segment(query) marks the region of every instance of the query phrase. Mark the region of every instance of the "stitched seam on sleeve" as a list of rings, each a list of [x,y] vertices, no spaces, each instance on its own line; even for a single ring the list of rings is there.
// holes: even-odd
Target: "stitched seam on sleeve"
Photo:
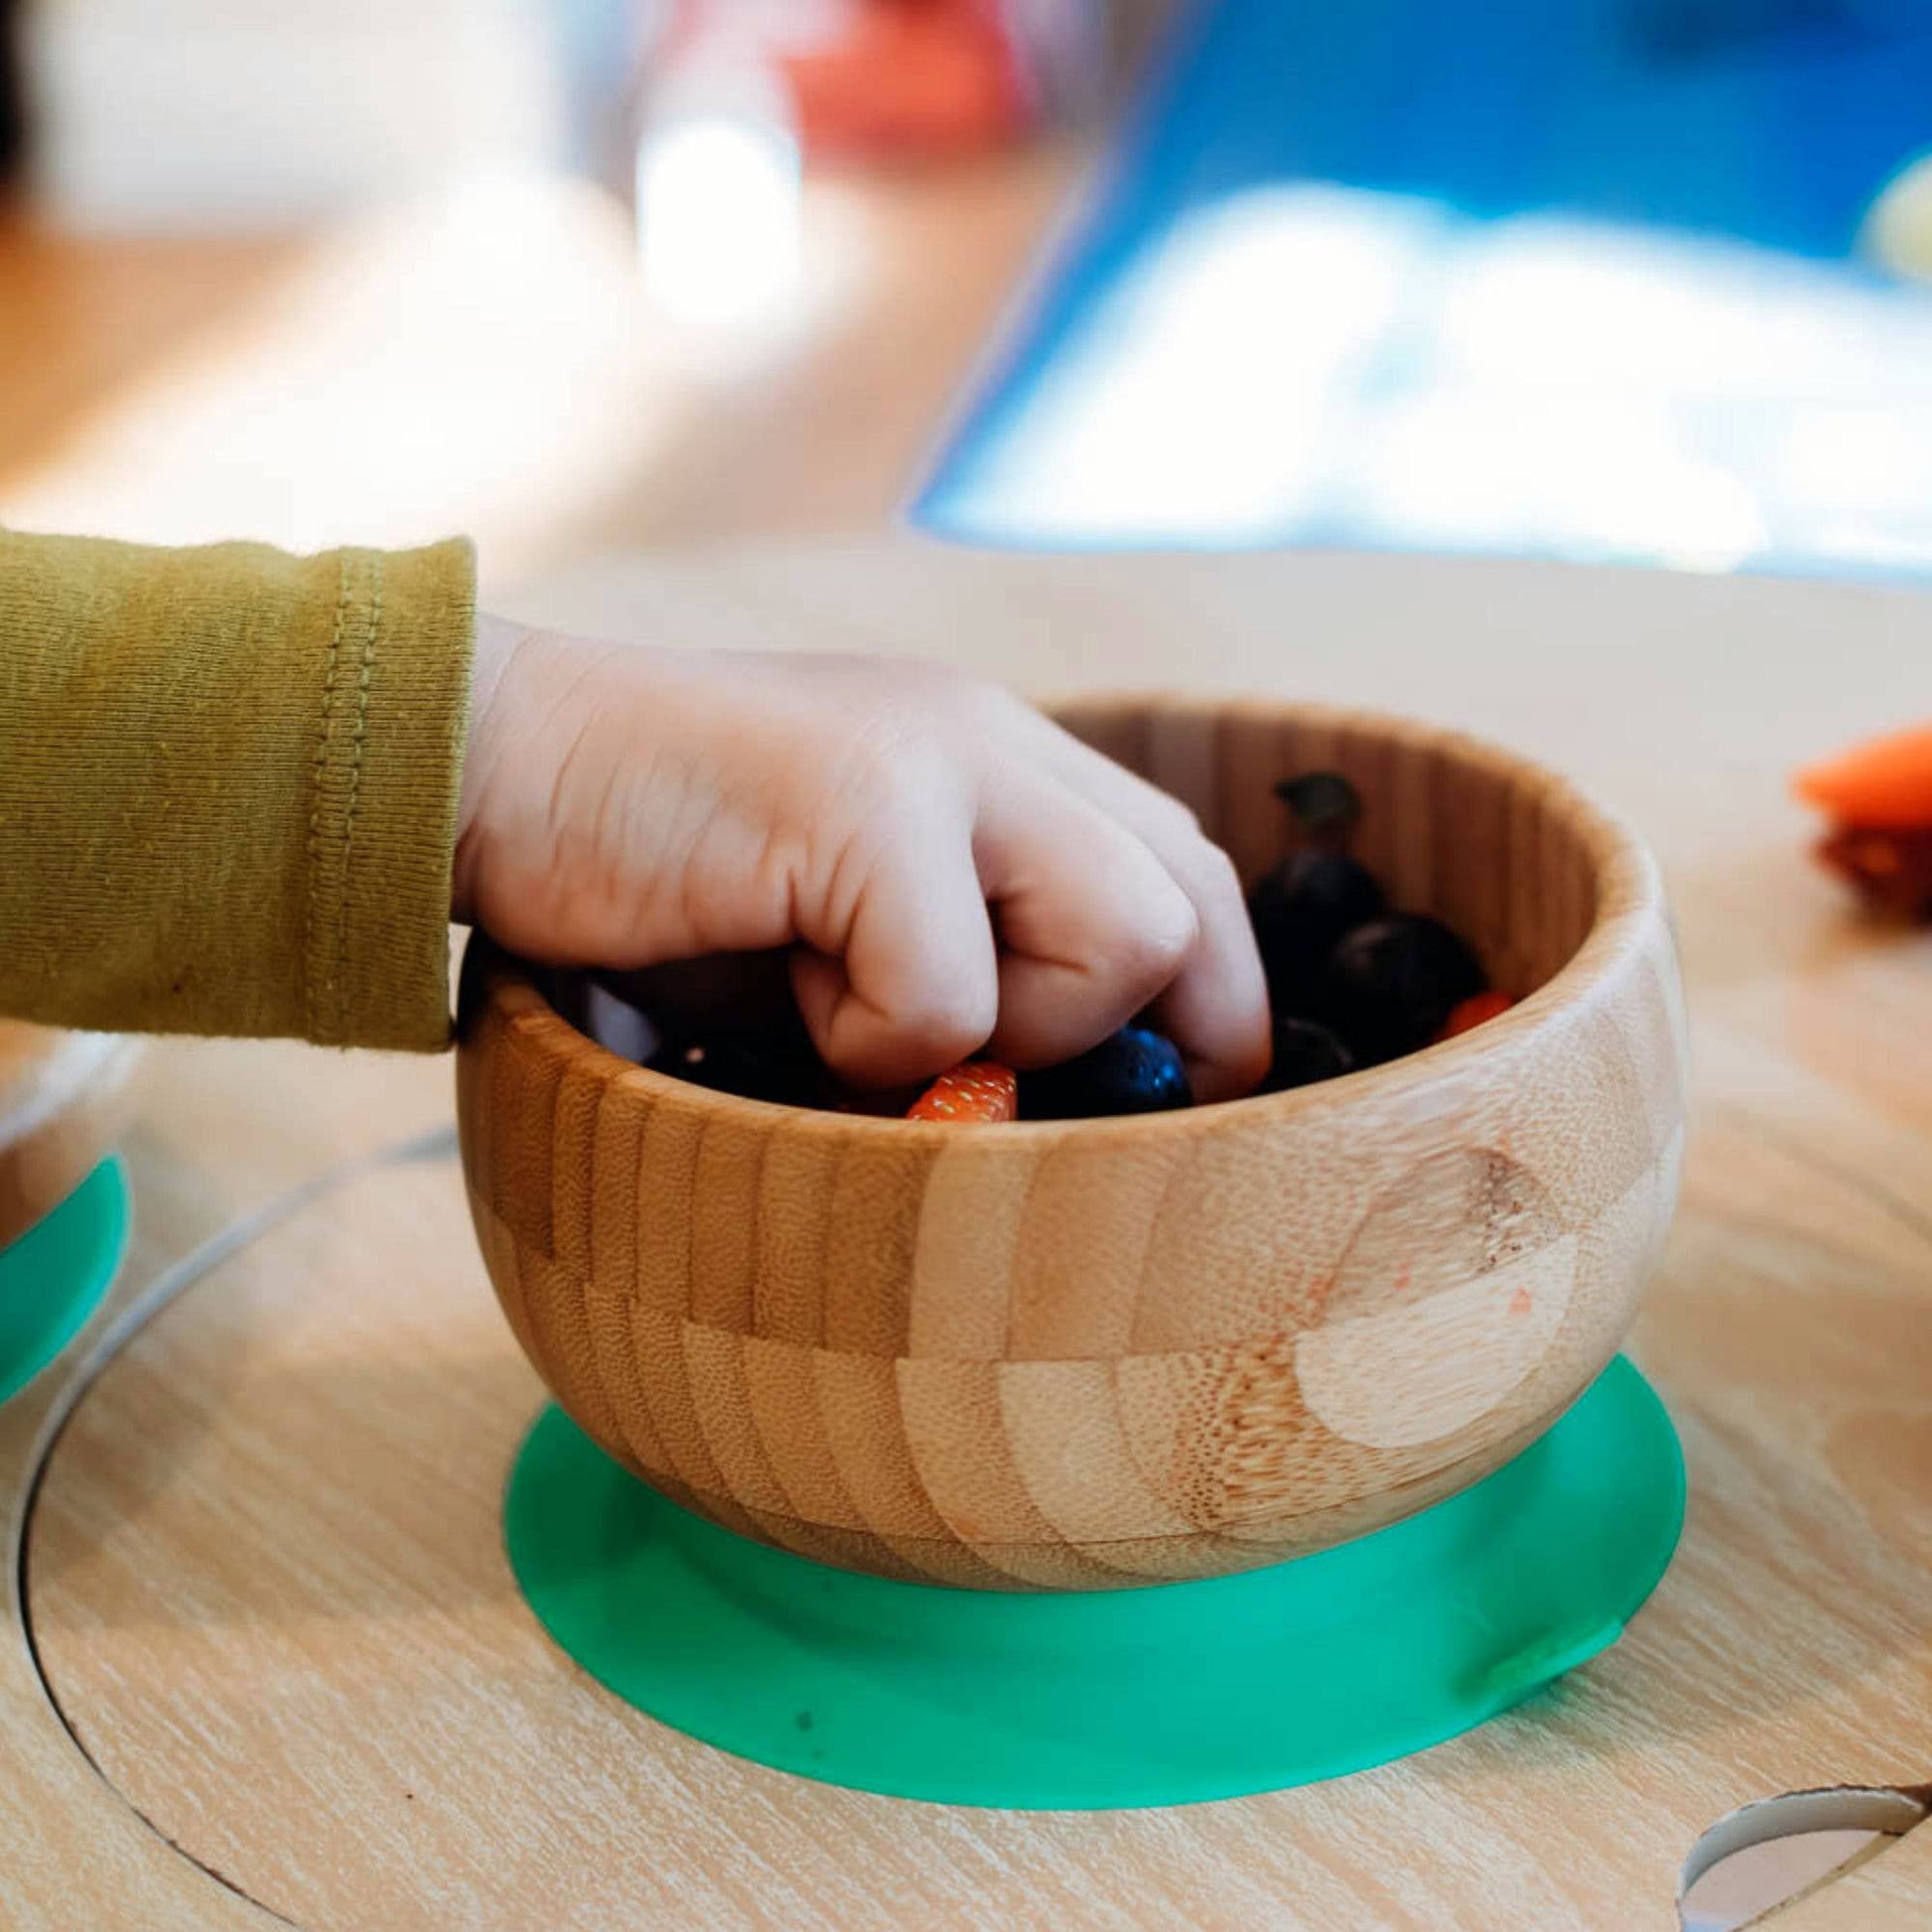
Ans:
[[[337,1010],[335,1018],[338,1038],[345,1035],[350,935],[350,886],[354,833],[367,733],[367,719],[370,691],[380,643],[383,594],[383,558],[379,553],[371,558],[368,617],[358,672],[346,800],[343,829],[343,876],[339,906],[337,949]]]
[[[312,797],[307,848],[308,870],[308,910],[304,989],[305,1034],[312,1039],[320,1038],[318,997],[325,974],[324,950],[321,941],[324,926],[324,831],[329,759],[334,725],[341,654],[350,597],[350,569],[348,553],[342,554],[339,566],[339,589],[334,627],[324,678],[317,743],[312,765]]]

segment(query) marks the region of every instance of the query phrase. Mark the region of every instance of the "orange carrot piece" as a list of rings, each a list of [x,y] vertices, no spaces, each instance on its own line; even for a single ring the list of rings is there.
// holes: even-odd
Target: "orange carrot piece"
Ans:
[[[1794,786],[1801,799],[1831,814],[1840,825],[1878,830],[1908,830],[1932,826],[1932,723],[1859,745],[1799,771]]]

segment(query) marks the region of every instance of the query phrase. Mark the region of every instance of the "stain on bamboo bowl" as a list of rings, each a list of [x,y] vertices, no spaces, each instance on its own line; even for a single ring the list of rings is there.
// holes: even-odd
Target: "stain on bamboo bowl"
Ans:
[[[622,1061],[565,1022],[521,966],[480,940],[466,969],[458,1083],[464,1164],[480,1245],[516,1338],[566,1410],[603,1448],[676,1501],[730,1528],[820,1561],[897,1578],[987,1588],[1093,1588],[1200,1578],[1289,1558],[1383,1526],[1480,1478],[1546,1430],[1614,1354],[1657,1258],[1675,1204],[1684,1108],[1684,1021],[1672,932],[1655,862],[1630,832],[1550,771],[1467,738],[1386,718],[1260,702],[1104,699],[1061,708],[1071,730],[1186,800],[1250,880],[1280,854],[1279,776],[1314,766],[1345,771],[1368,800],[1360,852],[1402,905],[1437,912],[1472,940],[1519,1006],[1468,1035],[1392,1064],[1298,1092],[1144,1118],[962,1128],[795,1110],[704,1090]]]

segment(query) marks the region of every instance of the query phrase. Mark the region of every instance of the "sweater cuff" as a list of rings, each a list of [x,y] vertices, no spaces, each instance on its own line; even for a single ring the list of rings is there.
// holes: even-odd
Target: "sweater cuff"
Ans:
[[[317,704],[306,851],[303,1033],[318,1042],[437,1051],[448,1043],[451,881],[475,621],[474,552],[461,540],[406,552],[343,551],[334,620]]]

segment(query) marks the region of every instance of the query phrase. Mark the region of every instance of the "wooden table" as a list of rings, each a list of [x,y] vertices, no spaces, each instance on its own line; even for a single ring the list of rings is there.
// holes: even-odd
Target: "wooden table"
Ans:
[[[277,237],[98,237],[62,233],[0,195],[0,368],[23,376],[0,384],[0,523],[182,543],[248,535],[302,549],[340,542],[412,543],[466,530],[480,542],[485,586],[616,548],[877,527],[903,498],[1016,281],[1092,153],[1070,137],[946,168],[811,178],[798,208],[799,289],[737,334],[680,322],[637,285],[634,232],[623,210],[580,182],[508,179],[350,213],[319,227]]]
[[[120,1299],[176,1294],[111,1352],[84,1346],[0,1414],[0,1466],[22,1585],[0,1637],[0,1924],[29,1929],[543,1927],[897,1932],[901,1928],[1529,1928],[1549,1932],[1670,1928],[1679,1863],[1704,1827],[1748,1798],[1829,1782],[1913,1784],[1932,1776],[1932,939],[1863,929],[1803,854],[1809,828],[1783,792],[1786,768],[1817,749],[1932,709],[1931,606],[1902,593],[1538,567],[1338,557],[1019,559],[874,542],[599,567],[526,599],[527,613],[611,633],[898,649],[955,657],[1032,686],[1185,684],[1370,702],[1475,728],[1560,763],[1624,807],[1656,841],[1674,883],[1693,997],[1699,1085],[1685,1210],[1632,1345],[1682,1426],[1694,1492],[1683,1552],[1622,1645],[1526,1709],[1414,1760],[1325,1787],[1164,1813],[1030,1816],[917,1806],[813,1786],[729,1759],[621,1707],[549,1647],[509,1583],[496,1515],[506,1464],[540,1398],[487,1294],[447,1151],[448,1064],[193,1042],[158,1048],[134,1141],[137,1242]],[[1920,1834],[1792,1911],[1792,1932],[1867,1932],[1932,1923],[1932,1834]]]

